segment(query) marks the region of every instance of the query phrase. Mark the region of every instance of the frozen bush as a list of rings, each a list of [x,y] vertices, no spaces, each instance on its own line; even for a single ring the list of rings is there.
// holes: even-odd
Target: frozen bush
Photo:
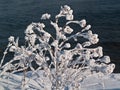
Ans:
[[[81,85],[79,84],[87,77],[89,77],[94,74],[100,74],[107,75],[113,72],[115,65],[113,64],[109,64],[110,60],[109,56],[103,56],[103,51],[101,46],[99,46],[95,48],[90,47],[91,45],[96,44],[97,44],[99,40],[97,34],[93,34],[91,30],[90,31],[91,25],[87,24],[85,18],[80,21],[73,20],[73,11],[68,5],[64,5],[61,9],[59,14],[55,16],[55,22],[50,20],[50,23],[53,27],[56,33],[56,36],[52,36],[52,33],[47,32],[47,30],[45,30],[45,24],[40,22],[36,23],[32,23],[28,25],[25,31],[25,45],[23,46],[19,46],[18,42],[19,38],[15,39],[12,35],[8,40],[9,42],[7,47],[2,58],[0,66],[1,71],[0,72],[0,78],[2,83],[4,87],[8,88],[11,90],[19,89],[30,90],[66,90],[66,88],[70,90],[76,89],[80,89]],[[14,52],[14,57],[8,63],[7,61],[4,65],[4,59],[6,55],[9,52]],[[59,21],[61,17],[65,17],[66,19],[66,24],[63,26],[59,26]],[[75,31],[71,25],[72,22],[72,24],[76,24],[82,29],[75,33]],[[42,15],[41,19],[46,20],[46,19],[50,19],[51,15],[47,13]],[[77,38],[81,38],[86,39],[82,42]],[[72,45],[75,44],[77,45]]]

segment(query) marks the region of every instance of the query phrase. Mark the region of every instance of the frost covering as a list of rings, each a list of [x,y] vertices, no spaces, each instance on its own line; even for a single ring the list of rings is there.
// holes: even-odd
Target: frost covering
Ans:
[[[11,36],[10,36],[8,40],[9,42],[2,59],[0,65],[0,85],[7,89],[14,90],[47,90],[76,90],[81,88],[81,84],[84,80],[85,78],[90,77],[93,75],[104,76],[112,73],[115,67],[115,65],[114,64],[110,64],[110,57],[108,56],[103,56],[103,51],[101,46],[95,47],[97,48],[92,48],[91,45],[96,44],[97,44],[99,40],[97,34],[93,34],[91,30],[91,25],[87,24],[86,20],[84,18],[80,21],[74,20],[73,10],[68,6],[64,5],[61,9],[59,14],[55,16],[55,20],[54,21],[50,20],[51,15],[47,13],[42,15],[41,19],[43,20],[47,20],[53,28],[49,28],[49,31],[55,30],[55,36],[45,30],[45,24],[40,22],[36,23],[32,23],[28,25],[26,30],[25,31],[25,45],[23,46],[19,46],[19,38],[15,39],[15,37]],[[8,62],[4,64],[4,59],[8,52],[12,52],[14,53],[14,57]],[[61,19],[66,19],[65,25],[61,26],[59,26],[59,21],[62,16],[63,18]],[[73,24],[79,25],[78,26],[79,30],[77,33],[76,31],[72,25]]]

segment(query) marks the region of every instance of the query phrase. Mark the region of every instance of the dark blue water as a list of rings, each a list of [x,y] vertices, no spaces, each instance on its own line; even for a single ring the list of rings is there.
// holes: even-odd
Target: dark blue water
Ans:
[[[0,0],[0,54],[1,56],[4,49],[7,44],[7,38],[11,35],[20,37],[20,43],[23,43],[24,33],[23,33],[26,27],[32,22],[36,22],[40,21],[41,14],[45,13],[47,12],[52,14],[53,16],[59,13],[60,6],[66,4],[71,6],[71,7],[74,11],[75,19],[80,20],[84,17],[87,21],[89,25],[90,24],[92,25],[92,29],[94,32],[95,33],[99,34],[100,41],[99,45],[103,46],[105,55],[109,55],[111,58],[112,62],[116,63],[116,67],[115,72],[120,72],[120,28],[120,0]]]

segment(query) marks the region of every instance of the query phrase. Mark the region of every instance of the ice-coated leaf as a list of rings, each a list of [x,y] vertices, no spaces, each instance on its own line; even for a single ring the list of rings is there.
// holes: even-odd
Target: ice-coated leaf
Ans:
[[[28,24],[26,31],[25,29],[25,34],[30,34],[34,33],[33,28],[34,24],[33,23],[29,25]]]
[[[84,19],[82,19],[79,24],[80,24],[80,25],[82,28],[86,26],[86,20]]]
[[[98,43],[99,39],[98,40],[98,35],[96,34],[94,34],[90,37],[89,38],[90,42],[93,44],[94,44]]]
[[[44,27],[45,29],[45,24],[43,23],[38,23],[36,24],[40,27],[39,28],[43,30]]]
[[[58,40],[56,40],[50,45],[55,46],[59,45],[58,44]]]
[[[78,49],[82,49],[83,48],[81,44],[79,43],[78,43],[75,48]]]
[[[108,56],[104,56],[100,61],[100,62],[109,63],[110,63],[110,57]]]
[[[64,30],[65,33],[70,34],[73,32],[73,29],[68,26],[66,26]]]
[[[18,49],[14,46],[11,46],[9,50],[11,52],[16,52],[14,51]]]
[[[73,10],[67,5],[63,5],[65,6],[61,6],[61,9],[59,14],[55,16],[57,17],[55,18],[66,17],[66,20],[73,20],[74,16],[73,15]]]
[[[104,66],[101,68],[103,73],[108,74],[112,73],[115,67],[115,65],[114,64],[110,64],[105,66]]]
[[[103,48],[99,46],[97,49],[98,56],[101,57],[103,56]]]
[[[82,31],[82,32],[90,29],[91,27],[91,25],[87,25]]]
[[[72,15],[66,15],[66,20],[73,20],[74,16]]]
[[[45,20],[46,19],[50,19],[51,15],[47,13],[46,13],[42,15],[41,19]]]
[[[14,36],[10,36],[8,39],[9,42],[14,42]]]
[[[63,46],[66,48],[70,48],[71,47],[70,43],[67,43]]]

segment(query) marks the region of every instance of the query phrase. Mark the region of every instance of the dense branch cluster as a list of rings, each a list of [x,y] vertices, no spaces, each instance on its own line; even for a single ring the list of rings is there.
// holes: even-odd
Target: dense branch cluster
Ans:
[[[110,57],[108,56],[103,56],[103,51],[101,46],[94,48],[89,47],[94,44],[97,44],[99,40],[97,34],[93,34],[91,30],[91,25],[87,25],[85,18],[79,21],[75,20],[74,19],[73,11],[69,6],[65,5],[61,8],[61,9],[59,14],[55,16],[55,21],[50,21],[51,15],[47,13],[46,13],[42,15],[41,19],[43,20],[47,20],[53,27],[55,31],[56,36],[52,36],[52,34],[46,31],[45,28],[45,24],[40,22],[36,23],[32,23],[28,25],[26,30],[25,31],[25,45],[23,46],[19,46],[19,38],[16,39],[12,36],[10,36],[8,40],[9,42],[7,47],[2,58],[0,66],[1,71],[0,72],[0,81],[3,86],[11,90],[20,89],[31,90],[69,90],[78,89],[82,86],[80,84],[85,78],[90,76],[94,74],[100,75],[104,75],[112,73],[115,67],[115,65],[114,64],[110,64]],[[5,56],[6,56],[8,52],[13,52],[14,56],[12,60],[3,64]],[[59,21],[61,17],[63,17],[62,19],[66,18],[66,24],[63,26],[59,26]],[[73,26],[70,25],[75,24],[82,30],[80,30],[76,33],[74,33],[75,30],[71,27]],[[77,45],[72,45],[75,44]]]

